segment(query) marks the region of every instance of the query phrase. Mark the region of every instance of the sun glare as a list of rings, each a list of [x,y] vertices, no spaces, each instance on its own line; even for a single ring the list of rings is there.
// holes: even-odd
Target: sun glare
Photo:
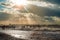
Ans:
[[[27,5],[27,0],[10,0],[12,3],[19,6],[20,5]]]

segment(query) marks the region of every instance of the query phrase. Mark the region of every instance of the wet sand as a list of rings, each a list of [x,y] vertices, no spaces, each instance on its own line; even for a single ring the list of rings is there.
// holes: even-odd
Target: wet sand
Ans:
[[[16,30],[0,30],[0,40],[60,40],[60,32],[58,31],[53,31],[55,32],[51,31],[28,31]]]

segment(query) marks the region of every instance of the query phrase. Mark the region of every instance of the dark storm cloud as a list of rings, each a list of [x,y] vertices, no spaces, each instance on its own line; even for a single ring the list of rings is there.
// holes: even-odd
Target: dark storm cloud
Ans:
[[[60,4],[60,0],[43,0],[49,2],[50,2],[54,4]]]
[[[29,0],[32,1],[43,1],[52,3],[59,4],[60,4],[60,0]]]
[[[56,16],[60,17],[60,11],[59,10],[55,10],[48,8],[35,6],[36,5],[30,5],[28,8],[29,12],[31,12],[40,16]]]
[[[0,12],[0,21],[4,21],[9,19],[10,16],[11,15],[3,12]]]
[[[47,16],[55,16],[60,17],[60,11],[58,11],[50,9],[46,9],[45,14]]]

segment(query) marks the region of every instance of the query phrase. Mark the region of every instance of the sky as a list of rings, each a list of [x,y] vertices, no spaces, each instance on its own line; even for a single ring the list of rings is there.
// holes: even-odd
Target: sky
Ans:
[[[23,5],[21,5],[22,4],[22,0],[21,3],[18,3],[19,0],[18,1],[15,0],[15,1],[13,0],[13,1],[12,0],[10,1],[10,0],[0,0],[0,24],[59,24],[60,25],[60,0],[27,0],[26,2],[24,1],[24,4]],[[26,4],[25,4],[26,3]]]

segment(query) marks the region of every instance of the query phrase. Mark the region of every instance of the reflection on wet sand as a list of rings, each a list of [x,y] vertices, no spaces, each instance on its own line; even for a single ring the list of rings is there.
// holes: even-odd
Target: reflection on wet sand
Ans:
[[[28,31],[16,30],[0,30],[0,40],[60,40],[60,32],[54,31],[56,32],[50,31]]]

